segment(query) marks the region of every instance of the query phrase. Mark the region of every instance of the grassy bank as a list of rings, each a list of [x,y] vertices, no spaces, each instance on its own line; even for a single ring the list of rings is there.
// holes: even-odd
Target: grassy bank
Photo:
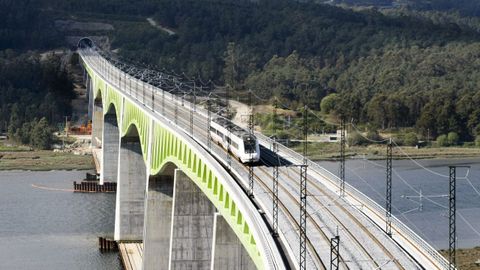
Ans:
[[[418,159],[445,158],[457,158],[480,157],[480,148],[470,147],[427,147],[418,149],[414,147],[403,147],[399,148],[395,147],[393,153],[395,159],[403,159],[407,158],[407,155],[413,158]],[[308,150],[308,156],[314,160],[332,160],[338,158],[340,152],[338,143],[309,143]],[[367,146],[352,146],[346,148],[346,155],[352,157],[364,157],[371,159],[383,159],[386,153],[386,145],[371,145]],[[302,150],[302,143],[290,144],[296,151],[301,152]]]
[[[468,249],[457,249],[457,269],[464,270],[480,270],[480,247],[474,247],[476,248]],[[448,258],[448,251],[444,250],[440,250],[441,254],[447,258]],[[475,262],[479,262],[478,264]]]
[[[93,159],[91,155],[75,155],[71,153],[61,153],[50,151],[0,151],[0,170],[31,170],[36,171],[59,170],[83,170],[94,169]]]

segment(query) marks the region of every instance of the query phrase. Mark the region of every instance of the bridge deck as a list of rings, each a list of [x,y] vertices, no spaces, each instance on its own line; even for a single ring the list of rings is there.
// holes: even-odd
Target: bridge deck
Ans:
[[[396,241],[387,236],[377,221],[382,220],[382,216],[367,216],[355,200],[352,195],[341,197],[336,191],[335,180],[333,176],[314,166],[310,166],[308,170],[307,241],[307,269],[328,269],[330,261],[330,239],[336,235],[340,235],[340,269],[422,269],[414,259],[422,259],[423,266],[433,270],[436,263],[431,259],[436,254],[424,253],[424,249],[418,247],[411,256],[399,243],[410,245],[415,247],[416,243],[410,241],[409,236],[400,236],[401,230],[394,230],[399,236]],[[165,119],[188,134],[203,147],[207,148],[208,125],[205,111],[199,108],[192,114],[190,104],[181,102],[179,98],[169,93],[163,95],[161,91],[152,91],[152,87],[143,87],[143,83],[132,79],[133,83],[121,92],[148,110],[153,110],[156,117]],[[282,166],[279,172],[279,228],[280,240],[286,247],[286,251],[298,266],[299,252],[299,218],[300,214],[299,169],[287,164],[301,164],[301,158],[281,146],[279,154]],[[262,146],[262,165],[255,167],[254,199],[271,222],[272,215],[272,164],[278,163],[278,157],[270,151],[271,143],[265,137],[259,136]],[[228,158],[225,150],[212,142],[211,153],[221,163],[225,166],[244,188],[248,185],[248,168],[234,158]],[[116,84],[119,80],[117,73],[113,72],[105,80],[115,88],[120,89]],[[190,134],[190,123],[193,123],[193,134]],[[95,59],[86,59],[95,65]],[[375,214],[377,210],[370,211]]]
[[[307,263],[308,269],[327,269],[329,265],[330,251],[330,239],[336,235],[337,228],[342,242],[347,244],[341,245],[341,269],[419,269],[418,265],[378,227],[345,200],[332,192],[320,182],[318,176],[309,172],[308,184],[311,195],[308,200],[307,237]],[[293,252],[293,256],[298,260],[299,238],[300,197],[299,190],[299,168],[283,166],[280,171],[279,180],[279,224],[280,234]],[[256,166],[254,170],[255,176],[254,192],[256,200],[270,218],[272,214],[272,169],[269,164],[275,163],[275,158],[266,141],[260,141],[263,145],[262,154],[263,165]],[[226,151],[221,147],[212,143],[212,151],[237,177],[244,187],[248,186],[248,168],[233,157],[229,167],[226,161]],[[207,119],[197,112],[194,116],[194,139],[207,146]],[[177,124],[188,133],[190,122],[190,107],[178,105],[177,110]],[[169,100],[165,105],[165,117],[174,124],[175,117],[175,101]],[[293,159],[284,153],[280,152],[281,156],[286,159],[286,163],[300,164],[300,162]],[[154,106],[161,109],[161,99],[158,99]]]

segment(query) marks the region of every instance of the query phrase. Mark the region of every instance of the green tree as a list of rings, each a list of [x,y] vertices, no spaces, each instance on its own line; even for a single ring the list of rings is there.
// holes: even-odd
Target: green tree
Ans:
[[[19,107],[17,103],[13,103],[10,113],[10,119],[8,127],[8,134],[9,138],[16,140],[18,139],[16,136],[17,130],[21,127],[22,123],[22,119],[20,113]]]
[[[52,129],[49,126],[47,119],[44,117],[38,121],[34,126],[31,133],[31,143],[33,147],[40,149],[48,149],[50,148],[53,141]]]
[[[385,103],[387,99],[387,95],[379,94],[374,96],[367,106],[367,114],[369,118],[371,125],[372,123],[374,127],[379,127],[383,129],[385,128],[386,120],[386,112]]]
[[[29,144],[31,141],[31,135],[33,126],[37,121],[37,119],[32,120],[34,121],[23,123],[22,127],[18,129],[17,128],[16,138],[23,144]]]
[[[334,93],[328,95],[323,98],[320,105],[321,109],[322,112],[327,114],[331,112],[335,107],[339,99],[339,98],[338,94]]]

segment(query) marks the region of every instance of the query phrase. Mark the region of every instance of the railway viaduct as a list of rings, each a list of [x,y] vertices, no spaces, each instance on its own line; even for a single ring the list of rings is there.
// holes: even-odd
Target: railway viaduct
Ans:
[[[339,194],[339,179],[325,169],[279,143],[277,156],[270,151],[274,142],[261,134],[255,134],[262,146],[262,159],[264,164],[255,167],[253,196],[249,196],[247,189],[249,182],[248,168],[216,145],[209,142],[208,123],[214,113],[132,75],[105,58],[89,39],[82,39],[79,44],[78,52],[85,71],[93,122],[92,139],[93,147],[102,148],[101,181],[117,182],[114,237],[116,241],[142,241],[144,246],[142,265],[146,269],[333,269],[370,269],[447,269],[451,266],[437,251],[396,218],[392,218],[392,235],[385,233],[385,209],[347,184],[343,194]],[[300,215],[300,168],[294,164],[308,164],[306,179],[308,187],[305,222],[306,235],[302,241]],[[278,197],[272,191],[272,165],[280,157],[284,165],[278,169]],[[331,253],[332,239],[340,239],[336,259]],[[278,199],[278,212],[274,213],[273,200]]]

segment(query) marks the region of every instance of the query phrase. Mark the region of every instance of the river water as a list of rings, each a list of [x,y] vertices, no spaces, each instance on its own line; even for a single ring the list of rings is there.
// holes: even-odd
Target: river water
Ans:
[[[49,172],[5,171],[0,173],[0,253],[1,269],[60,269],[122,269],[117,253],[99,253],[96,237],[113,234],[115,194],[84,194],[71,192],[72,182],[83,179],[85,171],[53,171]],[[457,222],[458,246],[466,248],[480,246],[480,191],[480,159],[418,160],[423,168],[409,160],[394,160],[393,195],[393,213],[421,236],[438,249],[448,247],[448,200],[444,195],[448,194],[448,165],[469,165],[468,178],[457,180],[458,212]],[[380,204],[384,206],[385,182],[385,161],[347,160],[346,180],[352,185],[372,198]],[[318,162],[334,173],[338,173],[338,162]],[[404,196],[418,196],[421,189],[424,196],[423,209],[419,209],[419,198],[408,199]],[[459,169],[458,177],[465,176],[466,171]]]
[[[100,253],[98,249],[98,236],[113,235],[114,224],[115,194],[84,194],[71,192],[72,182],[85,178],[85,172],[79,171],[60,171],[40,172],[18,171],[1,171],[0,176],[0,269],[56,269],[60,270],[71,269],[110,269],[114,270],[122,268],[117,253]],[[51,188],[61,190],[49,190],[31,186],[32,185]]]
[[[449,182],[448,177],[450,165],[465,166],[471,166],[470,170],[457,168],[457,248],[468,248],[480,246],[480,158],[475,159],[437,159],[413,161],[409,160],[393,160],[393,166],[394,170],[392,184],[392,213],[436,248],[441,249],[448,248],[448,206]],[[385,208],[386,160],[375,161],[356,159],[346,161],[346,181],[353,186],[376,201]],[[339,171],[339,162],[319,162],[318,163],[337,175]],[[420,191],[423,197],[420,201]]]

